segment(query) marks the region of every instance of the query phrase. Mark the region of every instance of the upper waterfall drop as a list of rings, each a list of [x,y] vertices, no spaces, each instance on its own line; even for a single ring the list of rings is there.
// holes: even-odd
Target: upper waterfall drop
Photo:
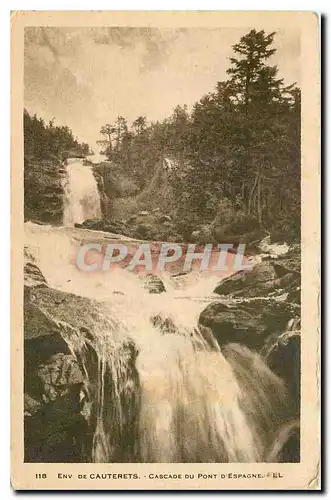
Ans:
[[[74,226],[75,223],[80,223],[87,219],[97,219],[101,217],[101,211],[100,196],[96,180],[91,167],[83,164],[81,159],[74,159],[69,160],[66,168],[68,177],[64,189],[65,194],[64,199],[64,205],[63,224],[66,226]]]

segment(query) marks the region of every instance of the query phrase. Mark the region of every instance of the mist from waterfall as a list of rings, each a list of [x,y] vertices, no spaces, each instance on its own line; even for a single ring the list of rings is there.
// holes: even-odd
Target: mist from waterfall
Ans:
[[[86,391],[89,402],[88,418],[92,437],[87,447],[90,460],[94,462],[155,462],[159,463],[182,462],[257,462],[264,461],[281,425],[287,418],[286,394],[282,381],[270,371],[259,356],[243,346],[231,345],[222,350],[215,341],[206,338],[198,327],[198,317],[206,305],[202,297],[209,295],[214,300],[220,299],[211,293],[215,286],[215,276],[203,279],[199,275],[182,289],[173,283],[170,276],[162,276],[167,292],[159,294],[150,294],[136,275],[122,268],[112,272],[82,272],[75,265],[75,255],[80,245],[98,238],[107,238],[107,234],[69,227],[85,219],[100,216],[100,199],[92,170],[75,160],[67,166],[69,180],[66,190],[64,227],[40,226],[26,222],[26,242],[50,287],[99,301],[93,311],[93,331],[76,330],[68,324],[61,324],[62,334],[86,375]]]
[[[66,169],[67,171],[67,181],[64,187],[64,207],[63,224],[66,226],[72,226],[76,223],[80,223],[87,219],[99,219],[101,215],[100,197],[96,181],[94,177],[92,167],[82,164],[82,160],[74,159],[69,159]]]

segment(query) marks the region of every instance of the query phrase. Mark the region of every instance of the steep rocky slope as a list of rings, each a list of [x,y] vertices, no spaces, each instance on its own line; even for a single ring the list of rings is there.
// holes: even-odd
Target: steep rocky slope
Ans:
[[[51,223],[55,225],[61,224],[63,219],[63,209],[64,183],[66,175],[65,166],[60,159],[54,156],[47,159],[39,159],[26,157],[24,163],[24,214],[25,220],[30,220],[34,222],[42,222]]]

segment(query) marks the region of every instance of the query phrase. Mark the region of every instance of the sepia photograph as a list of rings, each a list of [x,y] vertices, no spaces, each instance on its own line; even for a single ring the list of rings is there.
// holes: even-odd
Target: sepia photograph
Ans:
[[[21,28],[22,52],[22,101],[15,102],[17,144],[22,144],[19,168],[22,191],[17,197],[23,210],[19,243],[24,259],[20,284],[23,314],[21,336],[22,390],[17,379],[17,391],[25,395],[19,436],[22,464],[37,464],[41,482],[45,464],[79,464],[89,483],[100,481],[98,488],[112,489],[114,480],[136,487],[139,481],[179,481],[179,489],[194,488],[195,481],[210,480],[207,489],[221,489],[219,478],[260,479],[260,488],[279,488],[285,468],[302,465],[302,371],[311,369],[302,365],[302,298],[303,210],[302,173],[303,23],[280,17],[284,22],[257,15],[239,23],[224,22],[182,22],[185,13],[173,25],[162,21],[163,12],[151,22],[137,15],[137,21],[100,23],[76,22],[63,12],[64,23],[28,20]],[[312,321],[319,290],[312,289],[311,317]],[[137,469],[138,464],[164,464],[160,469]],[[313,324],[312,341],[316,353],[318,323]],[[317,392],[312,356],[310,385]],[[318,177],[318,150],[310,172]],[[185,476],[179,464],[195,465]],[[318,456],[318,434],[312,456]],[[241,464],[253,464],[248,474]],[[57,479],[67,469],[56,468]],[[95,464],[109,464],[104,468],[90,468]]]

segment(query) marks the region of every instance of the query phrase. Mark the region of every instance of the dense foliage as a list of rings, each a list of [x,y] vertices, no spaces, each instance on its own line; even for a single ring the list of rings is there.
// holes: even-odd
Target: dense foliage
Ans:
[[[44,120],[36,115],[32,116],[24,109],[24,152],[25,158],[32,157],[43,159],[53,155],[62,158],[69,156],[84,156],[89,153],[89,148],[88,144],[78,142],[69,127],[65,126],[56,126],[52,120],[47,125]]]
[[[227,80],[217,83],[215,90],[202,97],[189,114],[186,107],[177,106],[171,116],[161,122],[149,123],[144,116],[137,117],[130,128],[124,117],[120,116],[114,124],[107,124],[101,128],[102,139],[101,143],[113,165],[127,175],[142,191],[148,191],[148,203],[157,206],[164,204],[180,224],[192,228],[198,223],[229,224],[234,232],[239,233],[248,228],[285,233],[294,238],[299,237],[300,227],[300,90],[295,85],[285,86],[276,66],[268,65],[268,60],[274,53],[273,42],[275,34],[253,29],[233,46],[234,55],[230,60]],[[167,158],[172,160],[172,167],[167,176],[167,182],[162,178],[153,193],[149,186],[155,182],[157,167],[167,168]]]

